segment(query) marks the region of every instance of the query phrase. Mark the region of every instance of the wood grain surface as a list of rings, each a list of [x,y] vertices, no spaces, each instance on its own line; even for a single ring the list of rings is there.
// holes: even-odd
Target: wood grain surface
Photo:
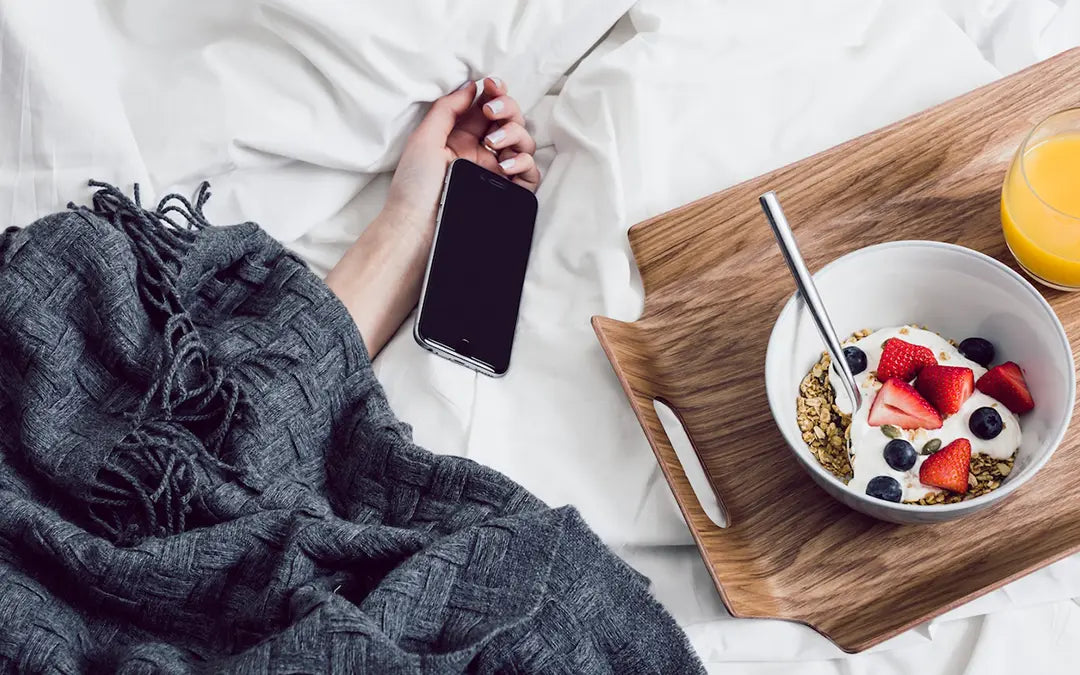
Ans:
[[[991,255],[1018,269],[1005,247],[999,220],[1000,190],[1007,165],[1026,132],[1049,113],[1080,104],[1080,49],[1075,49],[913,117],[631,227],[629,237],[646,292],[643,315],[632,324],[594,316],[593,325],[668,480],[724,602],[734,616],[783,618],[807,623],[847,651],[859,651],[975,597],[1080,549],[1080,442],[1075,423],[1049,464],[1000,506],[960,520],[938,525],[900,526],[877,521],[837,503],[803,474],[768,413],[763,374],[766,344],[775,319],[794,288],[756,199],[768,189],[778,190],[811,270],[855,249],[888,240],[925,239],[957,243]],[[702,511],[652,406],[653,398],[667,402],[683,422],[728,515],[729,527],[717,528]],[[1080,351],[1080,295],[1040,288],[1063,321],[1074,351]]]

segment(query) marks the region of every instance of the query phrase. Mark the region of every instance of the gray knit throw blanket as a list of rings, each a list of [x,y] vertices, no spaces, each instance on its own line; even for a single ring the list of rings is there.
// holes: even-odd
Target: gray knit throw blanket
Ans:
[[[678,626],[648,594],[647,581],[609,553],[572,508],[550,509],[506,477],[465,459],[431,454],[413,444],[409,428],[393,417],[355,326],[343,306],[304,263],[251,223],[211,228],[203,214],[207,185],[192,203],[172,194],[150,211],[108,184],[93,183],[92,207],[74,207],[0,237],[0,669],[21,672],[152,672],[585,673],[702,672]]]

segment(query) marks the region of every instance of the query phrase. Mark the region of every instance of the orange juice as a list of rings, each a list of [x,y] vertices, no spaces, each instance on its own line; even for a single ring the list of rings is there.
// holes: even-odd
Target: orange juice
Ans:
[[[1020,149],[1006,178],[1002,193],[1001,216],[1004,235],[1008,246],[1019,263],[1034,276],[1053,286],[1069,289],[1080,289],[1080,128],[1037,139],[1038,128]]]

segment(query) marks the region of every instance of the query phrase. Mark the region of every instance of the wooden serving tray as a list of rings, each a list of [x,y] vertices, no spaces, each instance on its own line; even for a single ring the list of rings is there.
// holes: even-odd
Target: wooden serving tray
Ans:
[[[1075,424],[1047,466],[999,506],[960,520],[937,525],[900,526],[877,521],[837,503],[808,478],[792,456],[768,412],[763,373],[766,345],[773,323],[794,287],[756,199],[769,188],[778,191],[811,270],[857,248],[893,239],[924,239],[954,242],[991,255],[1016,268],[1000,231],[999,200],[1005,169],[1027,131],[1050,112],[1080,104],[1080,49],[1075,49],[900,122],[631,227],[628,235],[645,289],[644,313],[632,324],[594,316],[593,325],[666,476],[725,605],[734,616],[782,618],[807,623],[849,653],[861,650],[1080,549],[1080,437]],[[654,398],[668,403],[680,418],[728,516],[729,527],[716,527],[702,510],[653,408]],[[1080,350],[1080,295],[1041,289],[1063,322],[1075,352]]]

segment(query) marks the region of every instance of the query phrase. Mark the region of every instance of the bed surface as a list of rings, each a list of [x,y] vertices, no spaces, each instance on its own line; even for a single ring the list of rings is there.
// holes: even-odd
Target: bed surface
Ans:
[[[255,219],[324,274],[381,206],[401,142],[431,98],[488,72],[504,77],[529,113],[544,179],[538,194],[541,205],[511,369],[501,381],[486,378],[421,351],[405,327],[375,362],[397,414],[412,425],[417,441],[434,451],[465,456],[503,471],[551,504],[571,503],[621,556],[652,579],[655,593],[685,628],[711,673],[934,673],[1057,672],[1080,658],[1080,558],[1073,556],[860,655],[847,656],[807,627],[783,622],[731,619],[724,610],[659,469],[588,322],[595,313],[632,321],[640,313],[642,294],[624,232],[634,223],[931,106],[1080,43],[1080,0],[841,0],[825,3],[563,0],[545,5],[484,0],[465,12],[433,12],[427,2],[315,3],[281,0],[226,3],[105,2],[72,4],[43,0],[0,7],[0,225],[23,224],[90,195],[83,182],[91,176],[126,186],[138,180],[150,194],[190,190],[205,177],[215,186],[207,212],[218,224]]]

